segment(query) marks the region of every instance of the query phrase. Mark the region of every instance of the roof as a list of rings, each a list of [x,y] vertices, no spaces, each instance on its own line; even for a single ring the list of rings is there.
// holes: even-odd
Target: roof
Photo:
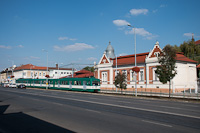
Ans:
[[[200,64],[196,66],[198,67],[196,68],[200,68]]]
[[[129,55],[117,57],[117,65],[122,65],[135,64],[135,54],[131,55]],[[145,63],[145,59],[147,55],[148,57],[149,52],[144,53],[136,54],[137,64],[140,63]],[[116,59],[115,58],[111,59],[113,60],[113,64],[115,67],[116,63]]]
[[[123,56],[117,57],[117,64],[118,66],[122,65],[126,65],[135,64],[135,55],[125,55],[127,56]],[[184,56],[184,53],[182,52],[178,52],[176,55],[176,60],[179,61],[189,62],[193,63],[197,63],[198,62],[191,59],[187,58],[189,57]],[[145,60],[149,53],[149,52],[145,53],[136,54],[137,64],[141,63],[145,63]],[[115,58],[111,59],[113,60],[113,66],[117,65],[116,64],[116,60]]]
[[[198,44],[200,44],[200,40],[196,41],[195,42],[196,46]]]
[[[27,65],[22,65],[18,67],[15,68],[14,71],[23,70],[47,70],[47,67],[36,66],[31,64],[25,64]],[[58,69],[61,70],[72,70],[72,68],[60,68]],[[55,68],[57,71],[58,68],[56,67],[48,67],[49,70],[52,69],[54,70]]]
[[[178,52],[176,55],[176,59],[177,61],[181,61],[188,62],[196,63],[198,62],[191,59],[187,58],[189,57],[184,56],[182,52]]]
[[[90,77],[94,77],[94,73],[83,69],[82,70],[75,72],[73,75],[73,78],[83,78]],[[72,75],[63,77],[61,78],[72,77]]]
[[[30,70],[28,69],[33,70],[46,70],[47,68],[48,67],[43,67],[37,66],[30,64],[25,64],[27,65],[22,65],[18,67],[15,68],[14,71],[21,70]]]
[[[72,68],[63,68],[59,67],[59,69],[60,70],[72,70]],[[57,70],[58,68],[58,67],[48,67],[49,71],[50,69],[54,70]]]

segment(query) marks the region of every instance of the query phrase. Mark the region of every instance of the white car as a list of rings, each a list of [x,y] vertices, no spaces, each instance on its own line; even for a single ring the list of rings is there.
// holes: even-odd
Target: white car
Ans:
[[[12,84],[12,82],[9,86],[9,87],[14,88],[18,87],[15,85],[17,84]]]

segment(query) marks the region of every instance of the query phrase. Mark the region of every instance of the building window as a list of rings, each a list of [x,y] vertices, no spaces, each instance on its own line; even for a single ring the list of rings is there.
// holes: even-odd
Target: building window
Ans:
[[[41,73],[39,73],[39,76],[41,76]]]
[[[122,74],[125,74],[126,78],[127,81],[127,70],[122,70]]]
[[[63,72],[60,73],[63,74]]]
[[[66,72],[63,73],[66,74]]]
[[[54,73],[57,74],[57,72]]]
[[[102,82],[107,82],[107,72],[102,72]]]
[[[160,53],[159,52],[155,52],[154,54],[157,58],[158,57]]]
[[[23,72],[23,75],[26,76],[26,72]]]
[[[158,75],[157,75],[155,71],[156,71],[156,68],[153,68],[153,80],[155,81],[159,81]]]
[[[139,73],[139,79],[140,81],[144,81],[144,70],[142,68]]]

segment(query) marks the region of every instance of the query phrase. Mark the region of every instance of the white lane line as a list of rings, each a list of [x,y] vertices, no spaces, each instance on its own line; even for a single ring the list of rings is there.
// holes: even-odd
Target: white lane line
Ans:
[[[72,98],[60,97],[56,96],[52,96],[40,94],[33,94],[22,92],[17,92],[16,90],[16,93],[28,94],[32,95],[36,95],[39,96],[37,95],[43,96],[55,98],[59,99],[72,100],[80,102],[85,102],[94,104],[105,105],[109,106],[118,107],[129,109],[144,111],[152,112],[156,113],[160,113],[170,115],[172,115],[184,117],[193,118],[200,119],[200,117],[199,116],[195,116],[183,114],[180,114],[171,112],[161,111],[149,109],[140,108],[136,107],[132,107],[120,105],[105,103],[91,101],[78,99]],[[3,90],[3,91],[14,92],[14,91]]]
[[[85,110],[90,112],[101,113],[101,112],[89,109],[85,109]]]
[[[173,126],[161,123],[151,121],[143,120],[141,121],[145,122],[150,123],[152,124],[164,126],[168,127],[172,127]]]

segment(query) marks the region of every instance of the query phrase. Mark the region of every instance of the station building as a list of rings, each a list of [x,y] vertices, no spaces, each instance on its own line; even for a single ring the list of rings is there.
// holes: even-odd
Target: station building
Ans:
[[[135,55],[130,55],[115,57],[114,49],[111,45],[110,42],[107,48],[103,54],[99,62],[94,66],[95,70],[95,77],[101,79],[101,89],[113,90],[117,90],[114,84],[115,77],[119,72],[121,73],[125,73],[127,77],[127,91],[134,91],[135,87],[135,82],[134,75],[132,69],[135,65]],[[159,42],[155,42],[157,43],[153,46],[153,49],[149,52],[142,53],[136,54],[137,65],[140,69],[140,70],[137,74],[137,87],[138,91],[142,91],[163,92],[169,92],[169,83],[165,84],[162,84],[159,80],[156,73],[155,74],[156,66],[160,65],[158,61],[158,56],[162,51],[162,50],[159,45]],[[176,67],[177,72],[176,76],[172,79],[171,85],[172,91],[173,93],[178,92],[189,89],[195,89],[196,94],[197,92],[197,72],[196,68],[197,62],[188,58],[183,55],[183,53],[177,53],[176,56]]]

